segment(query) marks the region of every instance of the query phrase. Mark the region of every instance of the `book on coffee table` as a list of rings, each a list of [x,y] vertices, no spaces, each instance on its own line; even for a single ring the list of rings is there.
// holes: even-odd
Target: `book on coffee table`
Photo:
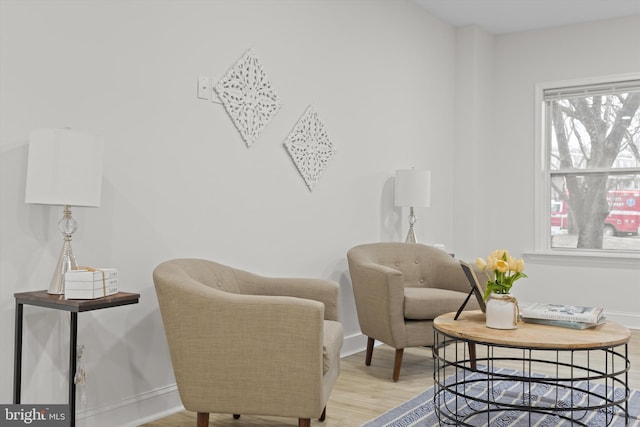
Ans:
[[[535,319],[560,320],[573,322],[598,323],[603,316],[603,307],[589,307],[557,304],[541,303],[534,303],[520,308],[522,318]]]
[[[554,326],[562,327],[581,330],[582,329],[587,329],[595,327],[603,324],[607,322],[604,316],[599,319],[599,321],[594,323],[588,322],[580,322],[560,320],[544,319],[521,317],[524,322]]]

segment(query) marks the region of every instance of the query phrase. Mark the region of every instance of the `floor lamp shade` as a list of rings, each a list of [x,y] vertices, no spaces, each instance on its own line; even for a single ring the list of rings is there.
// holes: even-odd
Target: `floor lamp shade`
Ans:
[[[29,137],[29,148],[26,185],[25,202],[37,204],[99,207],[101,199],[103,142],[101,138],[84,132],[67,129],[42,129],[31,131]]]
[[[414,225],[417,219],[414,213],[414,207],[430,207],[430,171],[410,169],[412,170],[397,170],[395,182],[395,205],[401,207],[410,207],[409,224],[409,230],[405,241],[408,243],[416,243],[416,238],[414,229]]]
[[[41,129],[30,132],[26,183],[25,202],[31,204],[59,205],[64,206],[63,218],[58,222],[58,227],[64,237],[63,246],[48,290],[49,294],[64,294],[64,278],[67,271],[75,269],[78,265],[71,246],[72,235],[77,230],[77,223],[71,213],[71,206],[92,207],[99,207],[101,203],[103,142],[101,138],[84,132],[67,129]]]

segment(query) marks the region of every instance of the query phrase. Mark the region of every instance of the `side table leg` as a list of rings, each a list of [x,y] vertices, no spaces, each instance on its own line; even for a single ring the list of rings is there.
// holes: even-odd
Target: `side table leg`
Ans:
[[[23,318],[23,304],[16,302],[15,321],[14,361],[14,376],[13,399],[13,404],[21,404],[21,381],[22,359]]]
[[[70,337],[69,362],[69,400],[70,422],[70,427],[75,427],[76,389],[75,381],[77,350],[77,320],[78,312],[71,312]]]

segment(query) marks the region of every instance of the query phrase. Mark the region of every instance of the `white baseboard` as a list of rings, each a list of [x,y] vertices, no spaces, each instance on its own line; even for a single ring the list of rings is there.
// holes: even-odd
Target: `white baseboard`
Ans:
[[[78,410],[76,417],[76,427],[111,427],[115,426],[128,427],[134,427],[178,412],[184,409],[180,400],[176,385],[174,384],[146,392],[118,401],[85,410]]]
[[[341,357],[345,357],[358,352],[362,351],[366,349],[367,337],[360,332],[345,337],[341,351]]]
[[[605,315],[607,319],[618,323],[625,326],[630,329],[636,330],[640,330],[640,314],[630,313],[610,312],[605,310]]]

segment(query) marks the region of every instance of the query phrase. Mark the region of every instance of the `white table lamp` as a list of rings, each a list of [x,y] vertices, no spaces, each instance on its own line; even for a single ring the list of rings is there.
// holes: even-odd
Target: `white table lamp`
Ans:
[[[395,206],[402,207],[410,207],[409,224],[409,230],[407,235],[406,242],[415,244],[416,240],[414,229],[414,225],[416,221],[416,217],[414,214],[414,207],[430,207],[430,189],[431,175],[430,171],[410,169],[412,170],[397,170],[395,182]]]
[[[57,225],[64,237],[64,243],[47,293],[54,294],[64,294],[64,273],[78,266],[71,246],[71,237],[77,228],[77,223],[71,214],[71,206],[90,207],[99,207],[101,198],[103,142],[101,138],[84,132],[68,129],[42,129],[30,131],[25,200],[26,203],[64,206],[64,216]]]

